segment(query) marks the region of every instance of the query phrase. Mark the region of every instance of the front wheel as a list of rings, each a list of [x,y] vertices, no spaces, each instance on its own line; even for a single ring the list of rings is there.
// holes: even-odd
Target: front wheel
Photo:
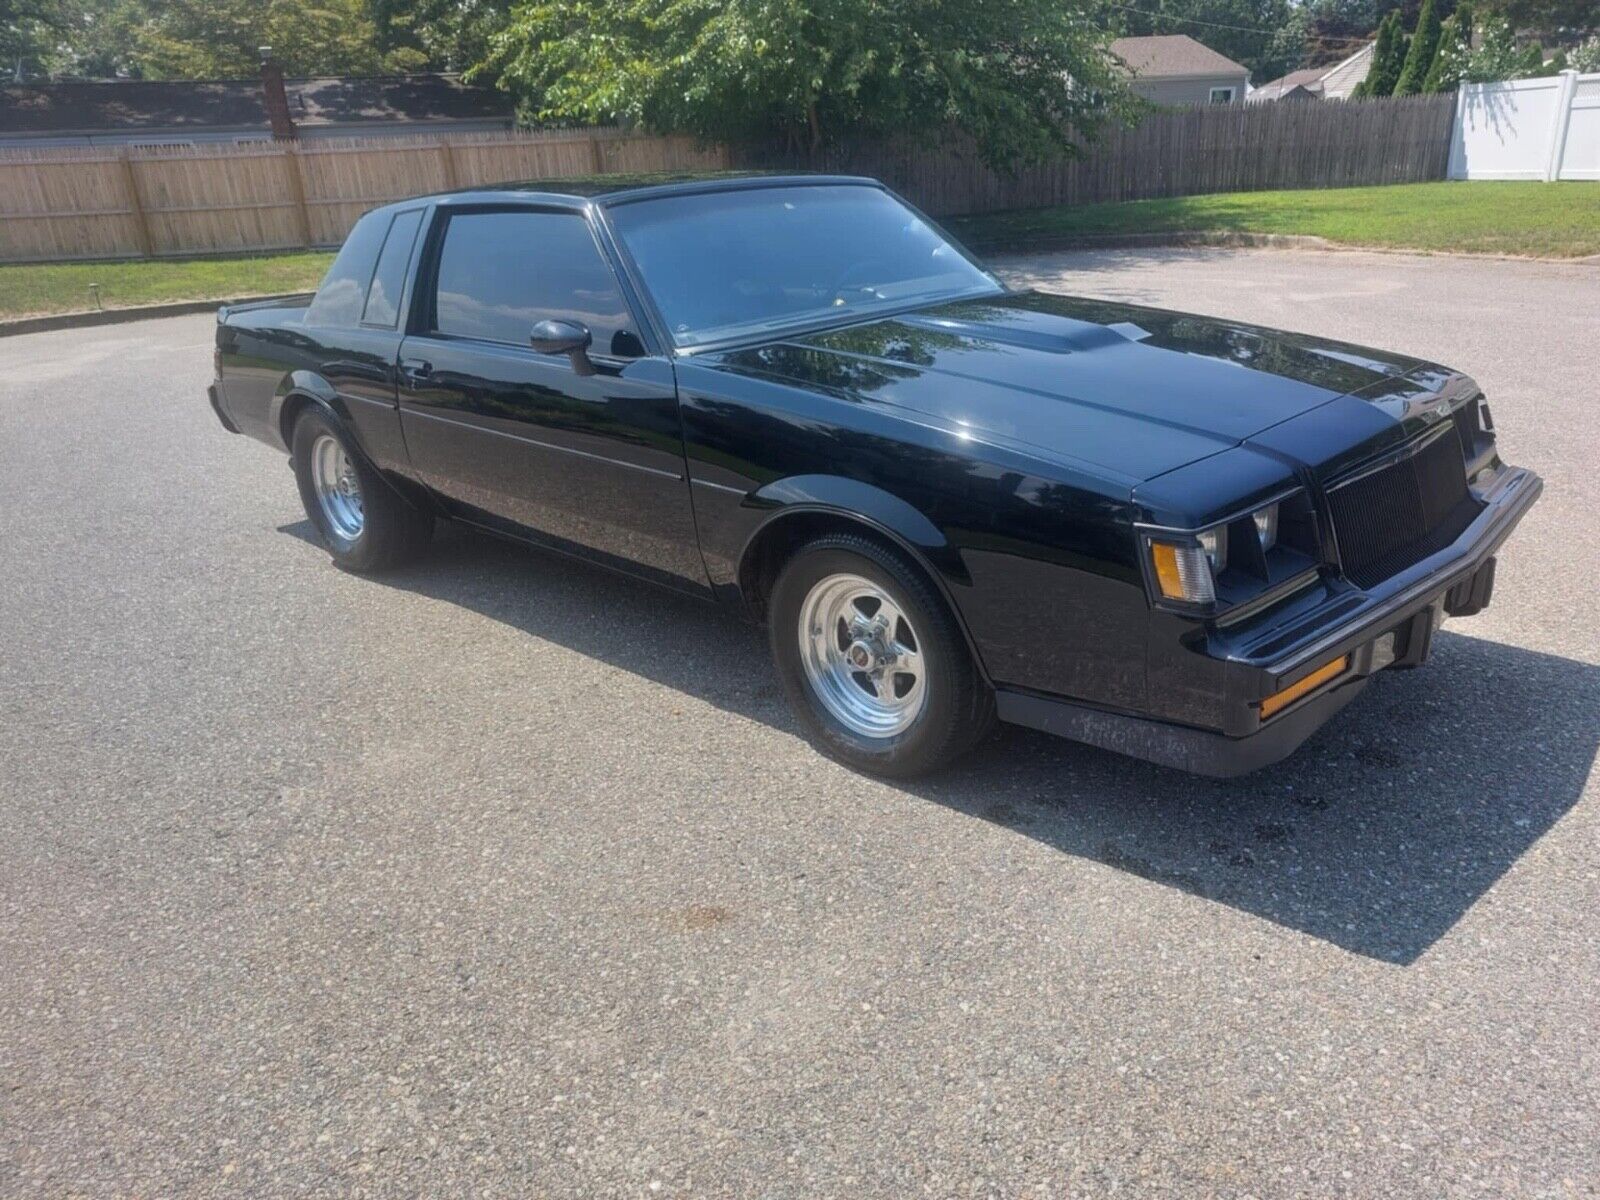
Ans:
[[[810,541],[789,559],[775,583],[769,610],[771,647],[788,699],[810,738],[825,752],[855,768],[881,775],[905,777],[930,771],[954,759],[988,731],[994,721],[992,696],[978,675],[962,634],[944,601],[924,575],[899,552],[872,539],[852,534],[831,534]]]
[[[307,408],[294,424],[291,451],[294,470],[305,511],[337,565],[350,571],[369,572],[397,565],[419,552],[430,538],[434,519],[401,496],[362,459],[347,440],[347,435],[326,415],[314,408]]]

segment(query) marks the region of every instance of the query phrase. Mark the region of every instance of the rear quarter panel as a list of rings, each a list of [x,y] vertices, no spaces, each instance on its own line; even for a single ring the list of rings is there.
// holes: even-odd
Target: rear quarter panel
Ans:
[[[242,432],[285,451],[282,423],[284,405],[296,394],[322,403],[340,417],[369,458],[380,469],[408,476],[410,470],[398,418],[393,361],[398,340],[395,331],[356,328],[320,329],[304,325],[305,304],[294,307],[272,307],[228,313],[217,331],[220,356],[219,402]]]

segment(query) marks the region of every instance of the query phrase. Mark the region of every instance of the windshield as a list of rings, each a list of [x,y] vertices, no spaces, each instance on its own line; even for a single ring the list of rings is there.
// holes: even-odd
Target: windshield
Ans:
[[[932,301],[1000,293],[1001,286],[914,213],[881,189],[863,185],[800,185],[663,197],[619,205],[611,210],[612,224],[634,259],[678,347],[687,348],[777,328]]]

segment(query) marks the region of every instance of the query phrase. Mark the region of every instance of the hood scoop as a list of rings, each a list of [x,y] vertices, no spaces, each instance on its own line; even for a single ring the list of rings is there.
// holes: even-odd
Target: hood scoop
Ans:
[[[1150,336],[1130,322],[1112,326],[1064,318],[1056,318],[1030,326],[1012,320],[1007,323],[988,322],[927,314],[907,314],[895,318],[896,323],[905,326],[978,340],[991,345],[1009,346],[1039,352],[1065,354],[1088,351]]]

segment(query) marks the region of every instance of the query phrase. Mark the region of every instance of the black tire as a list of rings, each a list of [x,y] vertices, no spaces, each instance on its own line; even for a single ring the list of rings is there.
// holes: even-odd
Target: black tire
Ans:
[[[800,547],[783,566],[772,589],[768,612],[771,649],[787,698],[809,739],[824,753],[862,772],[904,779],[946,766],[990,732],[995,722],[993,694],[979,675],[964,637],[943,598],[921,570],[899,550],[870,537],[848,533],[822,535]],[[857,576],[878,587],[911,623],[918,643],[925,690],[920,710],[902,732],[867,736],[850,727],[835,714],[808,674],[800,624],[807,600],[819,583],[837,576]]]
[[[309,406],[296,418],[291,437],[292,464],[306,514],[338,567],[364,574],[396,566],[416,556],[427,544],[433,531],[434,517],[413,505],[370,467],[338,424],[318,408]],[[311,458],[325,438],[334,439],[353,469],[363,510],[358,533],[351,537],[334,523],[319,497]]]

